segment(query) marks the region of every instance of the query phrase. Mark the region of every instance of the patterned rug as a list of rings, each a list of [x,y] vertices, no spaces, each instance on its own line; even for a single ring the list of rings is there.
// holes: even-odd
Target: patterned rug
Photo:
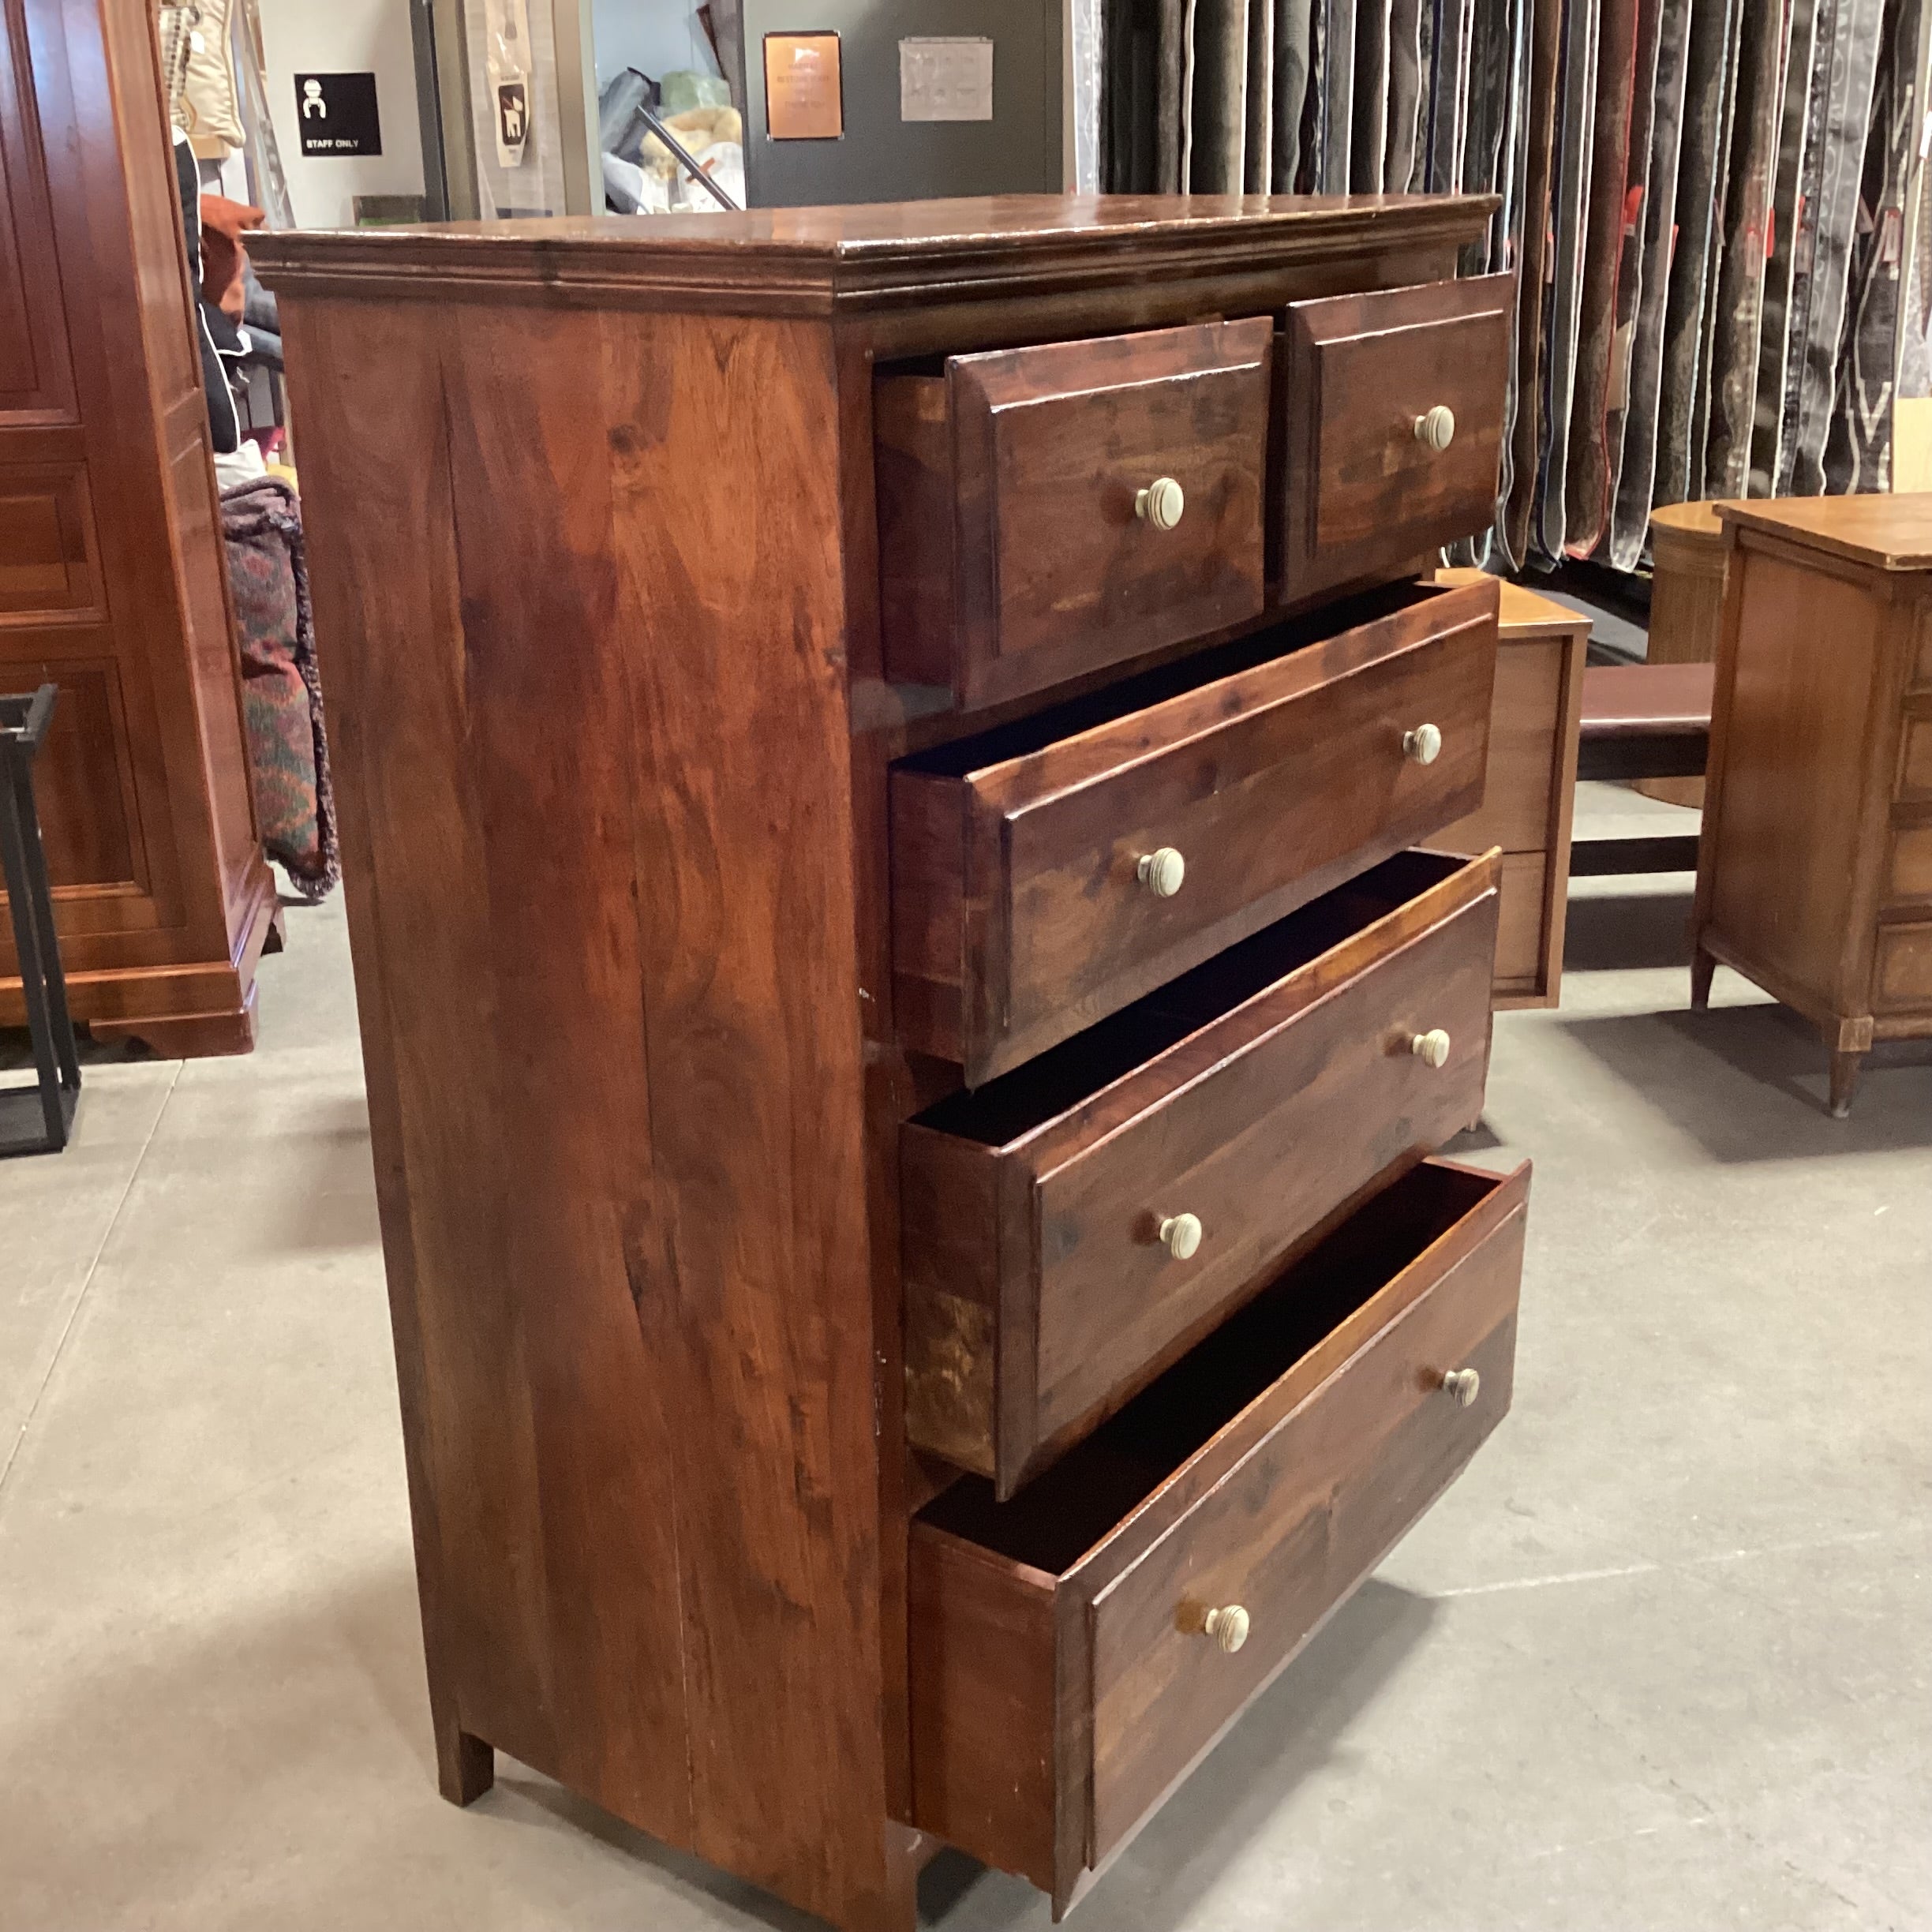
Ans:
[[[313,902],[328,896],[341,878],[320,675],[316,662],[301,521],[296,493],[279,479],[265,477],[234,486],[222,493],[222,515],[242,672],[243,706],[257,816],[265,852],[284,867],[298,892]]]

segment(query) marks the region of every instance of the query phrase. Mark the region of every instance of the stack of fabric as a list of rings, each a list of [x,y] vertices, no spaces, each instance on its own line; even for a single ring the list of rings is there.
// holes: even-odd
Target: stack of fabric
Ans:
[[[1926,193],[1932,9],[1925,0],[1103,0],[1099,138],[1100,184],[1115,191],[1223,193],[1483,191],[1501,197],[1487,247],[1465,269],[1518,272],[1518,331],[1495,529],[1462,559],[1511,570],[1589,557],[1630,570],[1641,561],[1653,507],[1696,499],[1888,488],[1894,399],[1932,387],[1932,196]]]

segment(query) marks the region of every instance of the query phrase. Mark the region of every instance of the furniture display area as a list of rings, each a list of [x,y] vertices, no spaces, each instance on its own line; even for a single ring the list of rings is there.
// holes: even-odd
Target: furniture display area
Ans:
[[[1876,1041],[1932,1038],[1932,496],[1895,495],[1728,504],[1720,507],[1730,544],[1724,616],[1716,672],[1708,781],[1693,922],[1692,1006],[1705,1007],[1716,965],[1726,964],[1818,1024],[1831,1054],[1829,1106],[1834,1117],[1848,1114],[1863,1061]]]
[[[1485,789],[1481,809],[1424,842],[1432,849],[1473,853],[1500,847],[1499,927],[1492,999],[1496,1009],[1556,1007],[1559,1002],[1577,765],[1578,724],[1591,621],[1565,605],[1515,583],[1502,582],[1500,587],[1499,645]],[[1467,583],[1482,580],[1473,569],[1438,571],[1438,582]]]
[[[0,2],[0,691],[57,684],[61,697],[36,769],[46,850],[72,1013],[97,1039],[132,1035],[167,1055],[245,1050],[253,1042],[255,968],[276,918],[273,878],[260,853],[249,776],[209,442],[169,131],[159,92],[152,22],[144,6]],[[0,919],[0,1024],[21,1025],[25,1013],[18,961]]]
[[[505,1750],[633,1824],[855,1932],[912,1927],[919,1866],[942,1843],[1032,1878],[1063,1912],[1462,1468],[1508,1408],[1528,1182],[1431,1157],[1482,1107],[1502,861],[1413,850],[1481,803],[1496,664],[1496,586],[1419,583],[1431,547],[1492,514],[1510,301],[1507,279],[1455,280],[1489,200],[1024,197],[747,214],[268,237],[256,256],[282,306],[331,706],[343,850],[441,1788],[467,1803]]]

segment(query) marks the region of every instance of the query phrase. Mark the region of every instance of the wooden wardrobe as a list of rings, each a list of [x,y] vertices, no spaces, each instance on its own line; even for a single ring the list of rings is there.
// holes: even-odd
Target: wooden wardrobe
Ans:
[[[38,766],[36,788],[74,1017],[97,1037],[133,1035],[167,1055],[245,1051],[253,1042],[255,969],[276,917],[273,878],[262,856],[249,777],[236,655],[173,162],[150,17],[144,0],[0,0],[0,690],[59,685],[58,712]],[[24,1021],[9,922],[0,919],[0,1025]]]

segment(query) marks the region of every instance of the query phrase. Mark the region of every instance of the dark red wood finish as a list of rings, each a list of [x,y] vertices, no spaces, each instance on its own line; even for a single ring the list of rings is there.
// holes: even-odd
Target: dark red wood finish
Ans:
[[[1406,855],[1138,1004],[1095,1033],[907,1126],[901,1138],[908,1328],[908,1432],[915,1445],[993,1477],[1002,1499],[1094,1426],[1234,1308],[1339,1208],[1387,1181],[1473,1121],[1480,1112],[1490,1040],[1489,990],[1496,934],[1496,863]],[[1159,1240],[1160,1221],[1185,1211],[1203,1224],[1199,1249],[1178,1258]],[[1436,1066],[1411,1051],[1414,1038],[1439,1028],[1449,1035],[1448,1060]]]
[[[1502,1177],[1431,1161],[1387,1190],[1014,1503],[996,1503],[990,1485],[972,1479],[928,1506],[912,1526],[914,1814],[921,1825],[1051,1892],[1062,1911],[1459,1472],[1510,1406],[1529,1170]],[[1249,1613],[1251,1633],[1238,1652],[1226,1654],[1204,1631],[1206,1611],[1236,1604]],[[1470,1368],[1479,1379],[1473,1401],[1461,1407],[1443,1389],[1445,1374]]]
[[[1283,478],[1279,504],[1281,594],[1294,604],[1342,586],[1387,578],[1439,545],[1486,527],[1495,514],[1515,279],[1504,275],[1294,303],[1286,311],[1278,395]],[[1418,432],[1419,421],[1435,407],[1447,408],[1455,419],[1450,446],[1437,451]]]
[[[1310,643],[1301,633],[1245,639],[1227,656],[1143,687],[1129,684],[1112,704],[1046,717],[1027,731],[998,732],[899,767],[893,775],[894,966],[900,1032],[911,1046],[960,1065],[971,1085],[1008,1069],[1473,808],[1481,800],[1496,645],[1496,592],[1493,584],[1392,593],[1357,623]],[[1159,897],[1140,878],[1140,859],[1166,848],[1181,852],[1186,874],[1178,893]],[[1405,752],[1406,734],[1431,722],[1441,733],[1440,755],[1423,764]]]
[[[1264,599],[1263,503],[1271,328],[1265,318],[952,358],[943,376],[882,376],[876,399],[882,626],[887,673],[898,681],[948,684],[965,704],[1009,698],[1257,616]],[[1180,521],[1166,530],[1140,511],[1140,492],[1165,477],[1184,492]]]
[[[260,852],[246,758],[218,511],[168,129],[163,118],[149,9],[93,0],[0,0],[0,691],[25,691],[51,680],[62,694],[36,778],[70,1005],[97,1037],[134,1035],[166,1054],[246,1051],[254,1039],[255,972],[275,916],[274,882]],[[9,922],[0,914],[0,1024],[24,1023]]]

